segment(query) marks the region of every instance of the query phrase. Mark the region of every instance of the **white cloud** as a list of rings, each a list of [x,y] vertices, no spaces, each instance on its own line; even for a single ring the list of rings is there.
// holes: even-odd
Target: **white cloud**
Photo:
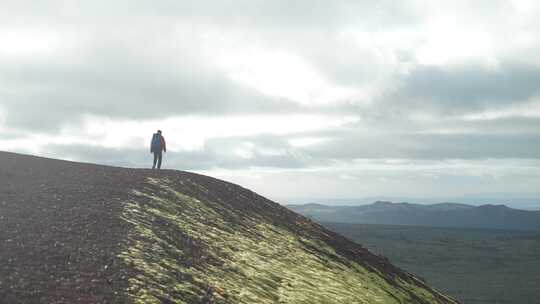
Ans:
[[[237,155],[242,158],[249,159],[253,158],[255,154],[255,147],[254,143],[246,142],[241,144],[235,149],[234,154]]]
[[[323,143],[328,138],[320,137],[295,137],[297,138],[293,138],[289,139],[289,143],[294,147],[306,147],[311,146],[317,144]]]
[[[108,118],[91,116],[86,118],[84,125],[76,125],[65,127],[61,135],[49,137],[41,142],[41,146],[48,141],[61,144],[91,144],[111,148],[138,148],[145,147],[152,133],[159,129],[163,131],[171,150],[200,150],[206,141],[212,138],[243,137],[263,134],[283,136],[297,133],[319,131],[333,127],[338,127],[358,120],[353,116],[331,116],[316,114],[303,114],[301,115],[245,115],[221,117],[196,116],[174,117],[162,120],[116,120]]]
[[[67,43],[61,39],[60,34],[50,30],[32,29],[0,29],[0,54],[4,56],[14,57],[25,56],[36,56],[50,54],[57,51]]]
[[[484,63],[489,66],[496,66],[497,62],[494,43],[492,34],[481,29],[471,28],[470,24],[463,24],[451,17],[436,16],[427,20],[424,26],[425,30],[423,41],[417,49],[416,56],[420,64],[431,65],[444,65],[460,63],[470,61],[479,61]]]
[[[540,100],[539,100],[528,103],[510,106],[506,108],[497,110],[489,110],[476,113],[467,114],[463,116],[463,120],[470,121],[495,120],[502,119],[517,117],[532,118],[540,118]]]
[[[536,0],[429,1],[425,0],[389,1],[267,1],[124,1],[42,1],[26,2],[6,0],[0,3],[0,149],[133,166],[146,165],[148,140],[155,130],[162,129],[169,145],[171,166],[208,170],[209,174],[230,178],[270,195],[353,196],[361,195],[460,192],[496,188],[518,191],[538,181],[537,165],[540,109],[538,103],[540,71],[540,6]]]
[[[481,160],[473,162],[466,160],[430,161],[422,161],[401,166],[397,169],[394,164],[390,165],[376,165],[377,161],[366,159],[352,165],[348,164],[337,166],[296,170],[275,170],[253,169],[249,171],[225,170],[210,171],[216,176],[237,182],[253,189],[258,189],[261,193],[284,203],[289,203],[297,201],[315,201],[328,198],[351,199],[378,196],[398,196],[444,198],[449,197],[474,195],[482,192],[487,198],[491,192],[495,196],[501,189],[513,193],[530,193],[532,186],[540,181],[540,172],[537,159],[526,162],[514,159],[502,160]],[[420,191],[418,183],[422,184],[431,191]],[[282,183],[283,179],[295,181],[294,183]],[[531,175],[523,174],[527,170]],[[251,178],[256,174],[257,178]]]
[[[217,64],[223,68],[229,77],[235,81],[252,87],[262,93],[269,96],[286,98],[304,105],[312,105],[333,103],[354,98],[357,94],[357,90],[341,87],[328,81],[319,71],[299,56],[281,49],[268,50],[261,48],[237,45],[229,49],[218,46],[211,47],[219,50],[216,58]]]

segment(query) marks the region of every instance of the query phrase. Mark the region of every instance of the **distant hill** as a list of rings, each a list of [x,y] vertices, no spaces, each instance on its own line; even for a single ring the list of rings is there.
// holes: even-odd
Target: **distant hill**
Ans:
[[[406,202],[423,205],[432,204],[437,204],[443,202],[449,202],[465,204],[469,204],[474,203],[474,206],[490,204],[496,205],[503,204],[515,209],[530,210],[540,210],[540,193],[530,192],[521,194],[511,193],[476,194],[475,195],[461,196],[441,198],[437,197],[397,197],[387,196],[365,197],[346,199],[303,199],[289,202],[288,204],[300,205],[315,202],[319,204],[333,206],[355,206],[371,204],[377,201],[400,202]]]
[[[476,206],[454,203],[444,203],[427,205],[378,201],[370,205],[352,206],[329,206],[320,204],[288,205],[290,209],[320,222],[403,225],[465,228],[477,228],[519,230],[529,230],[540,231],[540,212],[513,209],[503,205],[486,205]]]
[[[0,303],[23,303],[310,303],[457,303],[452,299],[440,293],[415,276],[393,265],[386,259],[304,217],[237,185],[194,173],[169,170],[126,169],[62,161],[0,152]]]

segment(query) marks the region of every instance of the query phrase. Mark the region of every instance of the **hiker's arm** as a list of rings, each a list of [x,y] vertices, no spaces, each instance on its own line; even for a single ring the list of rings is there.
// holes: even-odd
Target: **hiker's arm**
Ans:
[[[162,137],[162,142],[163,150],[166,154],[166,142],[164,138],[165,137]]]

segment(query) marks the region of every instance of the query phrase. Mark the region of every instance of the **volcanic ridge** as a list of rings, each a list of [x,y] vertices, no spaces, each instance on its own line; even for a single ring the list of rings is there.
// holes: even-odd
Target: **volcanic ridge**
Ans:
[[[375,255],[365,248],[280,205],[237,185],[206,176],[180,171],[166,170],[128,169],[64,161],[0,152],[0,303],[305,303],[456,303],[456,301],[436,291],[419,278],[392,265],[386,258]]]

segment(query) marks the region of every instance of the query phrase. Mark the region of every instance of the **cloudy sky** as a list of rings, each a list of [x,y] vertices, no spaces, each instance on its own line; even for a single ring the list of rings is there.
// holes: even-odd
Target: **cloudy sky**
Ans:
[[[378,196],[414,197],[537,196],[540,179],[540,3],[533,0],[426,1],[302,0],[250,0],[146,1],[142,0],[42,1],[1,0],[0,5],[0,150],[19,152],[72,160],[132,167],[149,167],[151,159],[148,147],[152,133],[162,128],[169,149],[164,164],[168,168],[194,171],[233,181],[281,202],[334,198],[343,199]]]

